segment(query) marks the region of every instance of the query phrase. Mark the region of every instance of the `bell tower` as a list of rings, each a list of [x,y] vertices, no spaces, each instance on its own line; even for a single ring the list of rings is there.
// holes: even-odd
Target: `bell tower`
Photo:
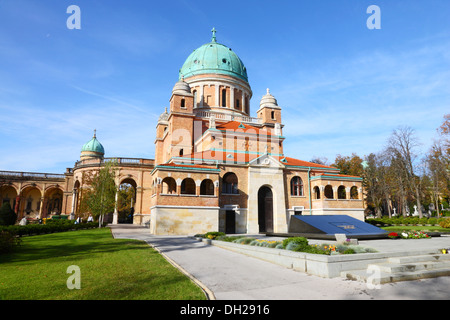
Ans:
[[[283,154],[283,145],[282,143],[284,139],[282,135],[282,128],[283,126],[281,120],[281,107],[279,107],[277,101],[273,95],[271,94],[269,89],[267,89],[266,95],[263,96],[260,102],[260,107],[257,113],[257,117],[261,119],[262,125],[262,129],[272,134],[268,135],[268,137],[270,140],[270,150],[275,154]]]
[[[170,105],[169,112],[165,111],[160,117],[157,126],[155,144],[155,164],[159,164],[167,162],[172,157],[177,157],[192,153],[193,149],[193,121],[194,117],[193,110],[193,104],[194,96],[191,92],[190,86],[182,78],[174,86],[170,100]]]

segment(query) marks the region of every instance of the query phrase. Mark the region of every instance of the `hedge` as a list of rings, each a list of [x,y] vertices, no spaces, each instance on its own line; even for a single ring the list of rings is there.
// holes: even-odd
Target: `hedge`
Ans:
[[[18,236],[31,235],[36,235],[48,233],[61,232],[75,230],[87,229],[99,227],[97,222],[93,222],[77,224],[71,221],[60,221],[47,224],[31,224],[23,226],[18,225],[8,226],[0,226],[0,232],[5,231],[9,232]]]
[[[399,225],[403,224],[408,225],[419,225],[417,224],[425,225],[429,224],[430,225],[437,225],[441,223],[441,221],[448,220],[447,218],[430,218],[422,217],[424,218],[414,217],[394,217],[390,218],[386,217],[381,217],[383,218],[378,218],[366,219],[365,222],[375,225],[389,226],[390,225]]]

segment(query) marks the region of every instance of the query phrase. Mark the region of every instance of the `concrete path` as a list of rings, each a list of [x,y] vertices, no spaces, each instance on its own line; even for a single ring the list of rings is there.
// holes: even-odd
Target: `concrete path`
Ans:
[[[226,300],[318,300],[326,299],[331,300],[378,300],[387,299],[391,300],[424,299],[450,299],[450,277],[442,277],[430,279],[392,283],[381,285],[379,289],[370,289],[366,284],[337,278],[330,279],[322,278],[295,271],[267,262],[196,241],[188,237],[180,236],[155,236],[150,234],[147,228],[128,225],[118,225],[110,227],[115,238],[120,238],[144,240],[162,253],[169,260],[196,280],[209,294],[211,299]],[[419,240],[413,239],[403,245],[410,246],[414,240],[416,247],[422,245],[430,246],[430,239]],[[387,242],[374,242],[387,240],[372,240],[367,246],[382,248],[387,246]],[[439,239],[440,244],[450,246],[450,237]]]

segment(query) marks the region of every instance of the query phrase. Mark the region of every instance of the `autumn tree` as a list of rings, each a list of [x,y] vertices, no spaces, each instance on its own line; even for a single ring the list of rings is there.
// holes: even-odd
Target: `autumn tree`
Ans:
[[[363,168],[362,164],[363,160],[357,155],[353,152],[352,156],[343,156],[339,154],[336,157],[335,162],[331,165],[339,169],[341,174],[356,176],[361,176],[363,173]]]

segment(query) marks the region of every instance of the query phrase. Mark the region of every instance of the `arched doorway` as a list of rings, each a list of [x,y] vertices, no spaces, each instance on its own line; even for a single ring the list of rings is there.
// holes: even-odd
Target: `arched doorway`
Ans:
[[[130,178],[126,178],[120,182],[117,198],[117,205],[116,203],[118,214],[118,223],[131,224],[133,223],[133,216],[135,211],[137,184],[134,179]]]
[[[258,194],[258,216],[259,232],[273,232],[273,194],[271,188],[264,186],[259,189]]]

